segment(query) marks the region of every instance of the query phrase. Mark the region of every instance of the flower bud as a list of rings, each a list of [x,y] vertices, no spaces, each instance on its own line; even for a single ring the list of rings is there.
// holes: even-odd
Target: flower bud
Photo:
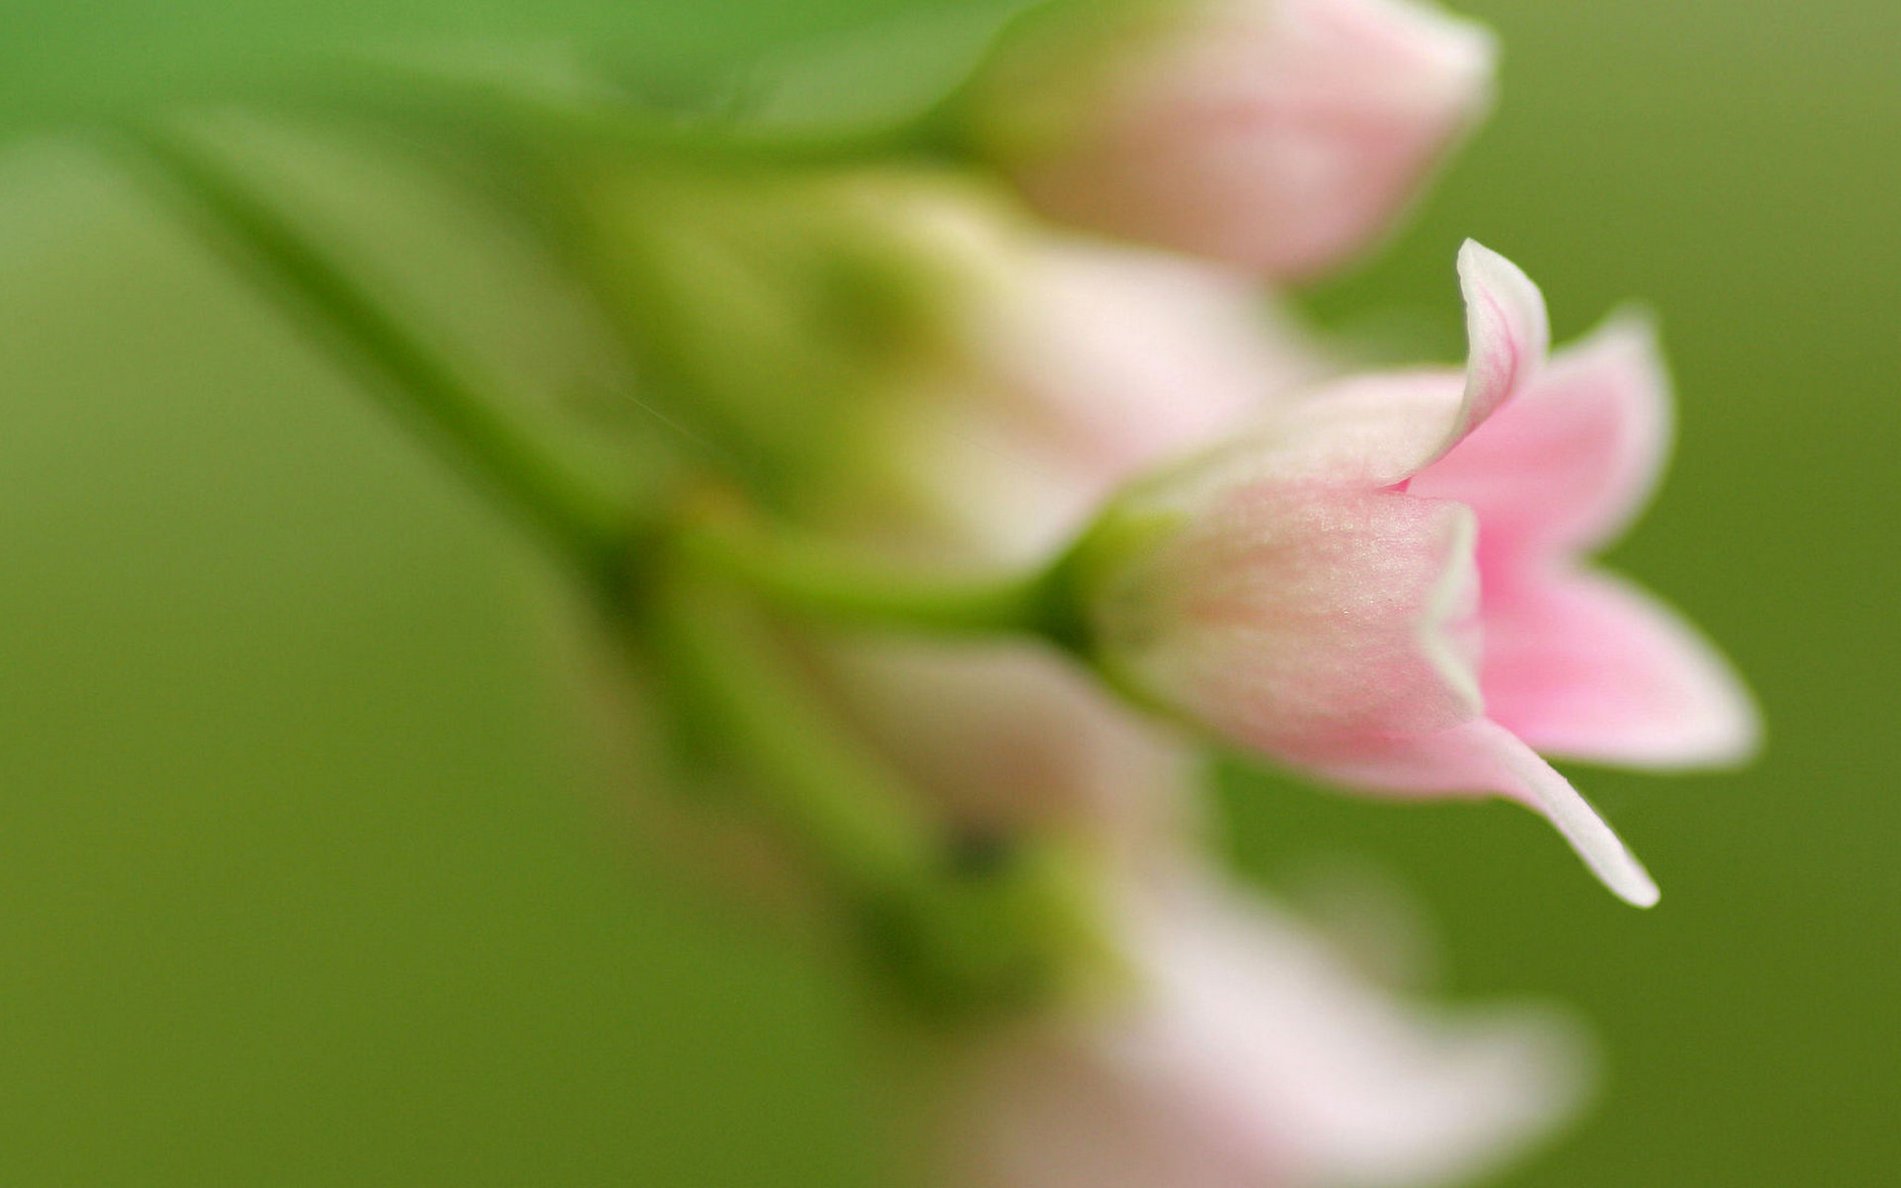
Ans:
[[[840,467],[839,450],[863,415],[866,400],[928,365],[945,351],[946,327],[999,264],[1005,203],[982,183],[934,170],[869,168],[839,172],[708,174],[622,171],[594,179],[585,189],[586,262],[613,318],[627,335],[657,404],[780,504],[795,504]]]
[[[1252,280],[1229,269],[1153,251],[1117,248],[1041,234],[1032,226],[1012,225],[958,295],[943,307],[944,350],[869,410],[866,473],[887,478],[888,533],[978,562],[1005,563],[1038,560],[1075,535],[1108,493],[1160,460],[1206,446],[1262,413],[1274,399],[1323,371],[1327,365],[1290,320],[1266,303]]]
[[[1489,101],[1495,49],[1488,31],[1413,0],[1122,0],[1106,14],[1095,3],[1060,6],[1006,40],[971,89],[972,136],[1037,206],[1061,221],[1241,264],[1278,279],[1304,279],[1327,270],[1378,237],[1410,200],[1441,155],[1474,123]]]
[[[838,639],[815,651],[829,690],[847,720],[904,779],[934,815],[972,838],[1059,837],[1117,869],[1131,869],[1179,852],[1195,833],[1197,754],[1183,739],[1123,705],[1068,659],[1032,644],[947,642],[878,637]]]

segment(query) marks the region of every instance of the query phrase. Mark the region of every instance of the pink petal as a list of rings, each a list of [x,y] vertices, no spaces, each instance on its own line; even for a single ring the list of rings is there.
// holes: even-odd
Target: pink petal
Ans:
[[[1578,759],[1651,768],[1677,768],[1733,764],[1748,758],[1758,746],[1760,725],[1752,700],[1732,670],[1698,632],[1667,607],[1616,578],[1601,573],[1549,573],[1525,578],[1484,594],[1485,653],[1481,679],[1490,715],[1542,752]]]
[[[1469,240],[1459,255],[1459,273],[1466,306],[1469,355],[1465,376],[1434,369],[1357,376],[1331,384],[1294,403],[1261,431],[1227,450],[1234,470],[1247,468],[1286,479],[1311,477],[1375,487],[1401,484],[1436,463],[1516,395],[1535,375],[1548,349],[1549,330],[1544,303],[1535,285],[1509,260]]]
[[[1431,368],[1354,376],[1334,382],[1298,401],[1261,432],[1260,471],[1292,478],[1315,477],[1372,488],[1400,484],[1436,458],[1464,418],[1464,379],[1455,371]]]
[[[1467,380],[1461,418],[1443,449],[1449,450],[1486,420],[1529,382],[1543,364],[1549,351],[1550,337],[1547,309],[1538,287],[1511,261],[1472,240],[1466,240],[1459,254],[1459,275],[1466,304],[1468,343]]]
[[[1471,516],[1463,506],[1397,494],[1261,483],[1215,494],[1163,543],[1144,554],[1114,558],[1095,602],[1099,652],[1120,677],[1191,719],[1272,756],[1311,746],[1350,750],[1363,735],[1444,729],[1478,713],[1473,630],[1477,595]],[[1134,523],[1144,522],[1144,511],[1129,508]]]
[[[1612,322],[1587,340],[1558,354],[1547,369],[1516,398],[1445,456],[1416,477],[1410,488],[1416,493],[1466,502],[1480,514],[1483,557],[1517,557],[1532,553],[1549,554],[1600,547],[1620,532],[1648,497],[1666,460],[1671,428],[1668,380],[1649,325],[1632,317]]]
[[[1493,721],[1482,719],[1440,732],[1363,741],[1356,751],[1312,757],[1307,764],[1330,778],[1351,786],[1411,794],[1495,793],[1529,806],[1549,819],[1588,867],[1616,895],[1637,907],[1652,907],[1660,896],[1654,881],[1613,830],[1568,781],[1511,732]]]

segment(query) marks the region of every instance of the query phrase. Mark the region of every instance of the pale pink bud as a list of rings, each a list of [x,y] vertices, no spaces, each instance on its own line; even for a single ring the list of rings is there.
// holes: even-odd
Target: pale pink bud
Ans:
[[[1160,460],[1207,446],[1263,412],[1273,400],[1321,374],[1328,366],[1287,317],[1267,304],[1252,281],[1227,269],[1163,253],[1026,234],[992,257],[990,268],[947,316],[955,348],[890,401],[879,418],[882,464],[898,477],[919,519],[935,522],[929,537],[979,561],[1030,561],[1072,538],[1112,490]]]
[[[1138,484],[1112,504],[1076,553],[1075,566],[1100,661],[1118,680],[1151,700],[1275,758],[1351,784],[1402,793],[1496,792],[1544,812],[1612,890],[1640,906],[1656,902],[1657,890],[1636,860],[1577,792],[1513,733],[1489,718],[1480,657],[1492,592],[1482,591],[1478,547],[1483,522],[1468,504],[1432,496],[1430,476],[1513,397],[1536,384],[1549,336],[1542,296],[1518,268],[1470,242],[1459,256],[1471,351],[1463,378],[1432,371],[1361,377],[1336,383],[1291,405],[1257,436]],[[1549,500],[1530,455],[1519,501]],[[1611,680],[1598,682],[1596,696],[1618,698],[1615,677],[1637,670],[1607,660]]]
[[[1084,843],[1125,870],[1178,850],[1194,833],[1196,751],[1174,733],[1124,706],[1087,673],[1054,652],[1031,644],[948,642],[878,637],[831,641],[818,653],[830,691],[848,720],[940,818],[977,836],[1057,836]]]
[[[1483,1009],[1444,1013],[1403,1002],[1362,980],[1327,945],[1294,921],[1202,879],[1189,878],[1148,889],[1125,904],[1119,922],[1132,977],[1128,996],[1085,1017],[1037,1022],[1002,1034],[970,1056],[946,1120],[946,1156],[954,1188],[1399,1188],[1460,1182],[1510,1160],[1574,1110],[1587,1079],[1584,1052],[1571,1026],[1542,1011]]]
[[[1489,102],[1494,52],[1489,32],[1414,0],[1133,0],[1116,6],[1076,5],[1008,40],[972,90],[977,139],[1036,205],[1061,221],[1241,264],[1283,280],[1309,277],[1334,265],[1380,235],[1407,204],[1440,157],[1474,123]]]

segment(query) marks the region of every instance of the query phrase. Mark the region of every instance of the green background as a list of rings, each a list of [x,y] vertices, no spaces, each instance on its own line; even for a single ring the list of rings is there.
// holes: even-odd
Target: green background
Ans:
[[[0,1184],[461,1184],[850,1185],[872,1177],[853,1000],[799,947],[727,910],[674,894],[631,844],[589,754],[539,559],[385,421],[194,238],[96,157],[41,137],[0,155],[0,954]],[[1591,885],[1538,821],[1502,806],[1377,806],[1239,778],[1227,799],[1239,860],[1272,882],[1335,854],[1374,860],[1429,904],[1457,996],[1528,995],[1572,1002],[1603,1039],[1607,1092],[1573,1135],[1501,1182],[1533,1186],[1885,1184],[1901,1161],[1901,955],[1901,736],[1894,717],[1901,344],[1901,9],[1884,0],[1735,0],[1725,5],[1471,0],[1506,44],[1502,108],[1391,251],[1314,299],[1322,314],[1450,358],[1460,345],[1451,253],[1468,233],[1512,256],[1543,284],[1565,337],[1632,296],[1660,310],[1681,393],[1681,453],[1657,507],[1615,558],[1722,639],[1766,703],[1771,749],[1750,772],[1679,780],[1578,772],[1665,885],[1659,910],[1634,914]],[[0,0],[0,123],[19,131],[106,104],[192,89],[312,44],[401,38],[586,39],[675,71],[908,7],[901,0],[302,4]],[[378,200],[379,174],[320,170],[366,252],[438,325],[520,375],[559,389],[567,323],[532,263],[423,191]]]

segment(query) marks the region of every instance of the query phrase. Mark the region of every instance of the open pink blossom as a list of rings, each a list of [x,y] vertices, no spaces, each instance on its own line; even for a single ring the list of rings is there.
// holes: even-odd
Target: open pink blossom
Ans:
[[[1198,876],[1164,881],[1123,903],[1118,923],[1131,974],[1129,994],[1090,1015],[1020,1024],[969,1054],[945,1121],[951,1188],[1401,1188],[1458,1182],[1506,1163],[1571,1112],[1587,1079],[1581,1046],[1569,1025],[1543,1012],[1509,1008],[1440,1012],[1405,1003],[1363,980],[1324,943],[1293,920]]]
[[[1442,458],[1415,476],[1408,488],[1416,496],[1459,500],[1476,511],[1484,643],[1479,682],[1491,717],[1544,754],[1653,769],[1721,765],[1739,762],[1755,749],[1760,727],[1751,699],[1721,657],[1675,612],[1611,574],[1585,567],[1583,557],[1613,541],[1647,501],[1668,456],[1671,416],[1668,380],[1648,324],[1623,317],[1559,354],[1517,396]],[[1441,381],[1449,395],[1459,381],[1448,374]]]
[[[1077,21],[1050,20],[1009,41],[975,87],[978,137],[1036,205],[1063,221],[1248,266],[1279,279],[1303,279],[1325,270],[1378,236],[1418,189],[1423,177],[1488,105],[1494,53],[1488,32],[1413,0],[1132,0],[1117,7],[1075,6]]]
[[[1613,891],[1640,906],[1655,902],[1656,886],[1606,824],[1532,748],[1663,765],[1736,759],[1750,747],[1755,723],[1746,697],[1718,657],[1657,604],[1579,566],[1578,551],[1606,540],[1641,499],[1662,459],[1662,387],[1648,349],[1622,329],[1569,352],[1541,375],[1549,335],[1541,294],[1509,261],[1469,242],[1460,257],[1471,351],[1464,376],[1437,370],[1354,377],[1291,404],[1264,433],[1139,484],[1112,509],[1077,554],[1103,664],[1129,688],[1278,759],[1352,785],[1402,793],[1498,792],[1544,812]]]

